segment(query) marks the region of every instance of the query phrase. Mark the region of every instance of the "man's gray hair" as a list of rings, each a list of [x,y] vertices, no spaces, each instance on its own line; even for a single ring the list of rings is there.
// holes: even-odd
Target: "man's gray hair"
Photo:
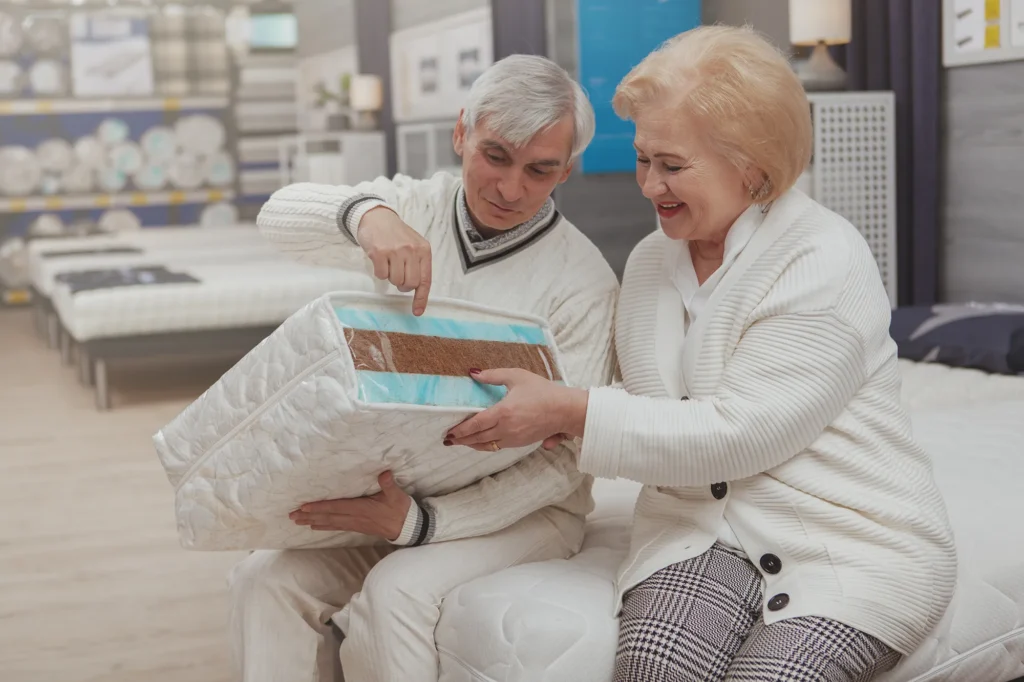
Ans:
[[[575,160],[586,148],[594,137],[595,125],[594,112],[589,100],[581,87],[566,71],[550,60],[536,55],[510,55],[495,63],[481,74],[471,87],[461,120],[468,134],[484,119],[488,128],[515,147],[520,147],[528,143],[534,136],[568,116],[572,117],[574,128],[570,161]]]

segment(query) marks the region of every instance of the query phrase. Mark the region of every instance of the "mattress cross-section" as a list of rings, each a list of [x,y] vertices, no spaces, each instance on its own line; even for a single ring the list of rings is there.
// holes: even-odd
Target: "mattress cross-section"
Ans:
[[[469,449],[443,446],[444,433],[464,418],[499,401],[506,389],[481,384],[470,378],[469,369],[521,368],[563,384],[565,375],[547,321],[459,301],[432,299],[427,315],[413,317],[409,297],[358,293],[335,293],[321,297],[291,317],[154,437],[155,448],[175,490],[175,508],[181,542],[187,548],[212,550],[348,546],[378,541],[358,534],[313,531],[293,524],[287,514],[305,502],[368,495],[377,491],[377,475],[391,469],[400,485],[413,495],[436,495],[448,493],[510,466],[536,446],[510,449],[484,457]]]

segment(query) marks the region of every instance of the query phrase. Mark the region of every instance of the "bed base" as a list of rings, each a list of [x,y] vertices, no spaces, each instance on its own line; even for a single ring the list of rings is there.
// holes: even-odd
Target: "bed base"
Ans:
[[[68,348],[66,362],[71,365],[73,354],[77,356],[77,368],[79,379],[84,385],[93,387],[97,410],[104,411],[111,409],[110,389],[108,372],[110,365],[122,360],[147,360],[171,358],[195,358],[242,357],[278,328],[274,325],[242,328],[179,332],[100,339],[77,342],[62,328],[60,338],[65,339]]]

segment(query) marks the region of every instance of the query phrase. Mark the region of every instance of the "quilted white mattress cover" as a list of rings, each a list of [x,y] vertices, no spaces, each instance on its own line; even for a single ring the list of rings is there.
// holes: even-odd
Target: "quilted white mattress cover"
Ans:
[[[989,375],[977,371],[902,362],[904,400],[911,410],[916,436],[933,458],[937,482],[945,496],[956,537],[960,568],[955,598],[934,636],[877,682],[1004,682],[1024,675],[1024,535],[1019,528],[1024,515],[1024,446],[1024,378]],[[436,635],[443,682],[606,682],[611,680],[618,629],[612,614],[614,575],[628,548],[632,512],[639,486],[629,481],[600,481],[595,482],[596,511],[589,518],[583,550],[573,559],[521,566],[463,585],[446,598]]]
[[[290,522],[287,515],[304,503],[316,500],[358,497],[378,492],[377,476],[391,469],[398,484],[413,495],[437,495],[455,490],[510,466],[534,448],[509,448],[487,458],[467,457],[464,450],[442,445],[446,431],[499,397],[469,378],[467,369],[456,377],[394,372],[397,353],[389,357],[393,337],[376,339],[371,346],[372,366],[356,365],[348,341],[354,330],[401,332],[456,339],[520,340],[530,333],[529,351],[545,344],[550,352],[549,376],[565,375],[547,321],[435,296],[423,317],[412,318],[409,297],[338,291],[318,298],[295,313],[188,408],[154,436],[155,449],[175,490],[175,510],[181,544],[188,549],[215,550],[332,547],[371,544],[380,540],[354,533],[313,531]],[[457,336],[467,329],[479,333],[481,327],[492,336]]]
[[[337,290],[373,290],[373,282],[365,275],[337,269],[304,265],[285,260],[233,263],[217,263],[172,268],[199,278],[200,283],[180,283],[100,289],[72,294],[66,285],[59,284],[53,288],[51,303],[64,326],[76,341],[170,332],[202,331],[276,325],[319,296]]]

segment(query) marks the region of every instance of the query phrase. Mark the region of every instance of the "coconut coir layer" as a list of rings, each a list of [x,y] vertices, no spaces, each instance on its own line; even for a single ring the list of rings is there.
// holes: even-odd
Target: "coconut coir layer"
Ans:
[[[549,350],[546,346],[528,344],[456,339],[369,330],[346,329],[346,337],[357,370],[465,377],[471,368],[482,370],[504,368],[523,369],[553,380],[562,379]]]

